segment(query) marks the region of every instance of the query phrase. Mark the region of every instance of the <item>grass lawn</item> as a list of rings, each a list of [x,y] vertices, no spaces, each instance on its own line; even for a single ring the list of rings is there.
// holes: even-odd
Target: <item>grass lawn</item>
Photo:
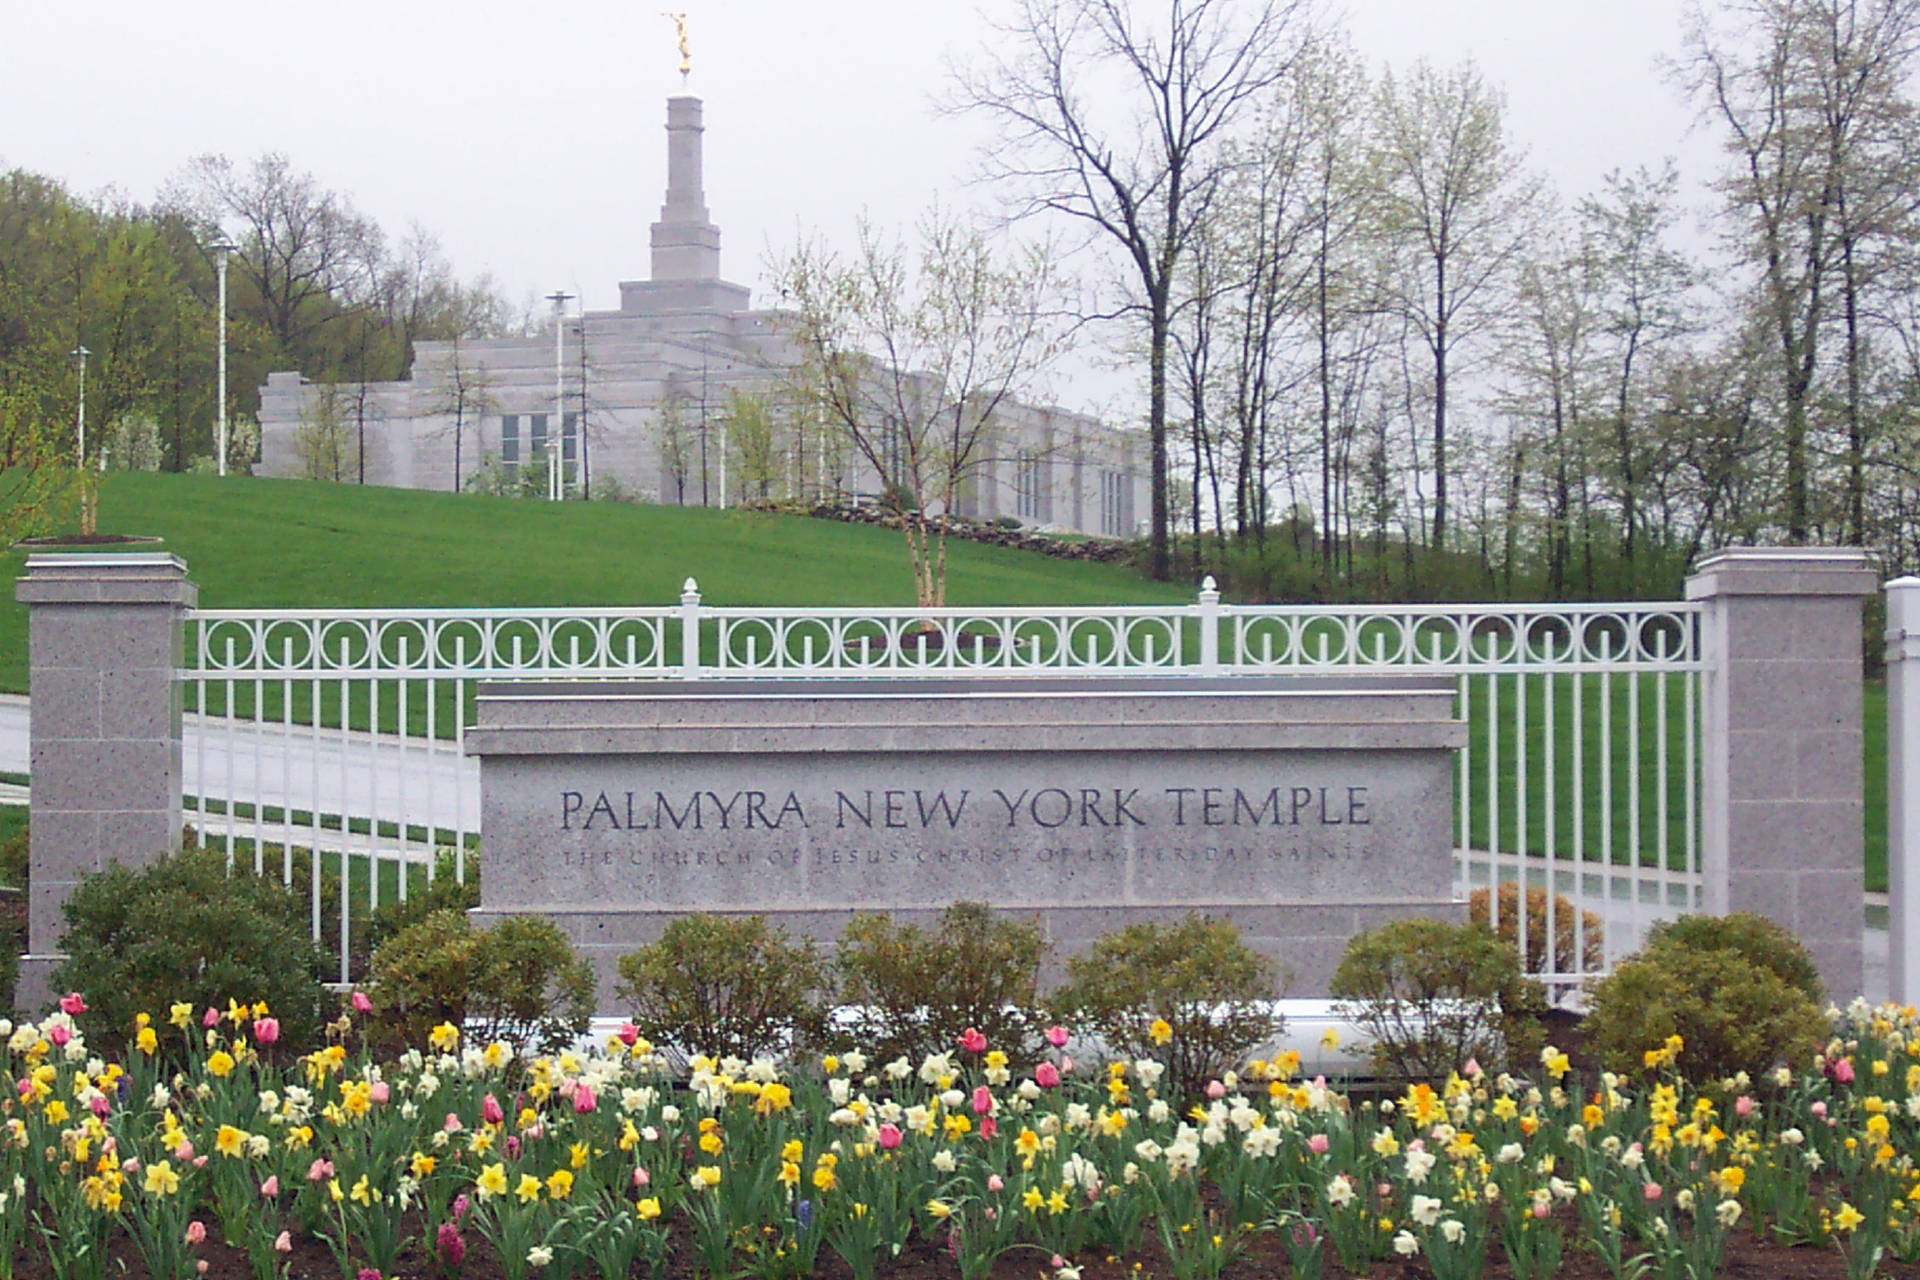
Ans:
[[[112,472],[101,492],[99,528],[107,532],[156,534],[186,561],[204,607],[464,607],[558,605],[677,605],[684,579],[695,577],[707,604],[789,606],[911,605],[914,595],[903,537],[885,529],[798,517],[637,504],[543,502],[283,480]],[[959,605],[1188,603],[1195,593],[1185,586],[1154,583],[1125,567],[1057,559],[958,541],[950,550],[949,598]],[[7,593],[0,605],[0,691],[26,692],[25,610]],[[25,553],[17,548],[1,553],[0,574],[19,577]]]

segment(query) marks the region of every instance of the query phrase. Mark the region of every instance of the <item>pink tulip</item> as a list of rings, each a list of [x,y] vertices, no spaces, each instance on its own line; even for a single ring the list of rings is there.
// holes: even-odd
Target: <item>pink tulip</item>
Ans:
[[[210,1029],[218,1025],[222,1016],[219,1010],[209,1005],[202,1017],[203,1028]]]
[[[573,1104],[576,1114],[591,1114],[597,1109],[597,1096],[591,1087],[583,1083],[574,1090]]]
[[[64,1048],[73,1038],[72,1029],[59,1023],[47,1029],[46,1035],[49,1041],[56,1047]]]
[[[1223,1082],[1219,1080],[1211,1080],[1205,1089],[1209,1100],[1219,1100],[1225,1096],[1226,1088]]]
[[[641,1189],[650,1185],[650,1173],[643,1167],[636,1167],[633,1171],[632,1178],[633,1186],[637,1189]]]
[[[448,1133],[456,1133],[463,1129],[463,1123],[456,1112],[448,1112],[443,1123],[443,1130]]]
[[[883,1150],[893,1150],[901,1145],[903,1135],[900,1129],[892,1123],[883,1123],[877,1131],[877,1143]]]
[[[1310,1137],[1307,1144],[1310,1151],[1315,1154],[1324,1154],[1330,1149],[1330,1142],[1326,1134],[1316,1133]]]
[[[372,1102],[377,1105],[385,1105],[390,1101],[391,1089],[387,1081],[382,1080],[372,1083],[370,1090],[370,1097]]]
[[[197,1245],[203,1243],[206,1237],[206,1229],[204,1223],[197,1219],[190,1222],[186,1228],[185,1237],[186,1242],[191,1245]]]
[[[261,1184],[260,1193],[263,1198],[274,1199],[278,1197],[280,1190],[277,1174],[269,1176],[267,1180]]]
[[[1812,1115],[1818,1118],[1825,1118],[1827,1115],[1827,1105],[1824,1100],[1811,1103],[1810,1110]]]
[[[986,1115],[981,1118],[979,1125],[981,1139],[991,1141],[997,1134],[997,1122],[993,1115]]]
[[[29,1077],[23,1076],[17,1080],[17,1091],[23,1099],[30,1097],[34,1091],[34,1081]]]
[[[193,1158],[191,1162],[192,1166],[196,1169],[201,1169],[205,1167],[208,1162],[209,1156],[201,1155]]]
[[[504,1123],[504,1112],[497,1098],[490,1093],[483,1098],[481,1111],[483,1122],[495,1125]]]
[[[1850,1058],[1841,1058],[1832,1064],[1830,1069],[1833,1079],[1837,1082],[1843,1084],[1851,1084],[1855,1079],[1855,1071]]]
[[[975,1054],[984,1053],[987,1047],[987,1037],[975,1028],[969,1027],[961,1035],[959,1039],[960,1046],[964,1051]]]
[[[270,1016],[255,1020],[253,1027],[253,1033],[257,1042],[262,1045],[273,1045],[279,1038],[281,1029],[278,1019]]]
[[[285,1253],[291,1253],[292,1245],[289,1231],[283,1230],[275,1239],[273,1247],[276,1252]]]
[[[518,1159],[521,1152],[521,1143],[518,1137],[509,1136],[506,1140],[505,1147],[509,1159]]]
[[[105,1119],[110,1112],[110,1102],[107,1096],[103,1094],[96,1094],[89,1102],[90,1109],[97,1118]]]
[[[136,1158],[131,1158],[122,1162],[121,1168],[123,1173],[129,1176],[137,1174],[141,1167],[141,1162]]]
[[[88,1008],[82,995],[77,992],[72,992],[60,998],[59,1007],[61,1011],[71,1017],[87,1012]]]
[[[323,1158],[314,1160],[310,1165],[307,1176],[310,1182],[317,1183],[325,1181],[333,1176],[335,1171],[332,1163]]]
[[[1653,1202],[1659,1201],[1664,1191],[1660,1183],[1654,1182],[1648,1182],[1643,1189],[1643,1194],[1646,1201]]]
[[[1000,1191],[1004,1188],[1004,1182],[1000,1175],[996,1174],[990,1175],[986,1185],[987,1189],[990,1193],[996,1193]]]
[[[973,1112],[977,1115],[983,1115],[992,1111],[994,1102],[990,1089],[984,1085],[980,1085],[972,1092],[971,1103]]]
[[[183,1138],[179,1144],[174,1148],[173,1157],[177,1160],[184,1162],[192,1160],[194,1156],[194,1147],[190,1140]]]
[[[200,1276],[204,1276],[209,1272],[210,1265],[207,1259],[200,1259],[196,1261],[196,1274]]]
[[[1066,1028],[1056,1024],[1047,1028],[1044,1034],[1047,1041],[1053,1048],[1058,1049],[1063,1048],[1069,1039],[1069,1034]]]
[[[630,1048],[634,1046],[639,1038],[639,1029],[633,1022],[629,1021],[622,1024],[617,1033],[618,1037],[623,1044]]]
[[[356,990],[351,995],[351,1007],[357,1013],[365,1015],[372,1012],[373,1006],[369,996],[363,992]]]
[[[1063,1054],[1060,1061],[1059,1068],[1062,1074],[1071,1074],[1074,1069],[1074,1061],[1071,1055]]]
[[[1041,1062],[1035,1069],[1034,1077],[1036,1084],[1043,1088],[1053,1088],[1058,1086],[1061,1081],[1060,1073],[1051,1063]]]
[[[1734,1106],[1735,1114],[1742,1118],[1750,1117],[1755,1108],[1754,1099],[1746,1095],[1742,1095],[1736,1099]]]
[[[361,1268],[357,1274],[356,1280],[382,1280],[381,1272],[376,1269],[372,1268]]]

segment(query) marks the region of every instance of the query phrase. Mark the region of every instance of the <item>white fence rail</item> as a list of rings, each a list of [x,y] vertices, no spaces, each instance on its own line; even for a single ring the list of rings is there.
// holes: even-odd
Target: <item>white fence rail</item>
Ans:
[[[202,610],[191,614],[181,679],[200,728],[186,739],[187,816],[207,843],[312,886],[314,934],[339,950],[343,983],[364,940],[364,912],[416,892],[444,870],[462,878],[478,824],[477,775],[461,754],[476,681],[618,676],[703,679],[997,675],[1202,675],[1406,671],[1452,674],[1471,739],[1456,761],[1457,885],[1519,943],[1532,971],[1560,986],[1575,984],[1633,948],[1647,924],[1702,904],[1699,786],[1701,619],[1696,604],[1517,606],[1486,605],[1240,606],[1223,604],[1210,579],[1192,606],[896,609],[715,608],[704,605],[691,578],[677,607],[453,610]]]

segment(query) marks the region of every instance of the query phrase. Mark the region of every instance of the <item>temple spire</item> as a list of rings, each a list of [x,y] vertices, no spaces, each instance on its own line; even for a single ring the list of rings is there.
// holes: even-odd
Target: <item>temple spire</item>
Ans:
[[[651,277],[655,282],[718,280],[720,230],[711,222],[704,202],[702,142],[702,101],[697,97],[681,96],[668,99],[668,183],[659,220],[651,225]]]

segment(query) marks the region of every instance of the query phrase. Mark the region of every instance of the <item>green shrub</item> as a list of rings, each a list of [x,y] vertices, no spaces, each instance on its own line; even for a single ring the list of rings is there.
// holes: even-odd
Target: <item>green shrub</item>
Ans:
[[[1114,1053],[1159,1061],[1166,1069],[1167,1086],[1178,1096],[1192,1097],[1258,1045],[1278,1034],[1284,1023],[1270,1004],[1279,992],[1272,963],[1240,942],[1238,930],[1229,922],[1191,913],[1175,926],[1139,923],[1102,936],[1086,951],[1067,960],[1069,982],[1055,996],[1059,1012],[1101,1036]],[[1154,1035],[1156,1021],[1166,1023],[1163,1036]]]
[[[29,829],[24,825],[0,841],[0,885],[5,885],[25,891],[29,886],[30,865],[29,856]]]
[[[0,930],[0,1018],[13,1008],[14,997],[17,989],[20,948],[16,934],[10,930]]]
[[[1617,1072],[1637,1074],[1646,1070],[1644,1055],[1676,1034],[1684,1041],[1677,1066],[1690,1078],[1706,1082],[1725,1078],[1743,1070],[1755,1076],[1782,1061],[1801,1067],[1825,1040],[1827,1025],[1822,1011],[1805,992],[1733,948],[1695,949],[1669,940],[1630,959],[1591,989],[1583,1028],[1604,1065]]]
[[[1818,970],[1809,952],[1791,932],[1771,919],[1751,913],[1731,913],[1725,916],[1691,915],[1660,923],[1651,928],[1642,954],[1674,946],[1695,950],[1732,949],[1756,966],[1770,971],[1817,1005],[1824,1004],[1825,994]]]
[[[223,855],[208,850],[171,854],[137,871],[115,864],[80,881],[64,902],[66,958],[50,978],[56,992],[81,991],[92,1010],[81,1020],[90,1040],[109,1048],[124,1043],[139,1012],[163,1020],[172,1002],[185,1001],[197,1008],[264,1001],[282,1024],[282,1044],[295,1051],[315,1042],[337,1001],[320,985],[332,962],[310,938],[307,900],[268,877],[254,876],[241,864],[229,875]]]
[[[932,931],[898,923],[885,913],[862,913],[850,921],[840,942],[835,963],[841,1012],[829,1033],[837,1040],[847,1040],[882,1062],[903,1056],[916,1063],[931,1054],[953,1048],[965,1029],[978,1029],[992,1045],[1019,1059],[1037,1043],[1036,988],[1046,943],[1037,921],[995,917],[987,904],[962,902],[948,908]]]
[[[1604,967],[1604,922],[1598,913],[1580,910],[1568,897],[1557,893],[1552,896],[1553,971],[1563,973],[1594,972]],[[1533,885],[1526,892],[1526,972],[1547,971],[1548,899],[1546,888]],[[1519,886],[1509,881],[1500,885],[1497,906],[1499,917],[1495,932],[1509,947],[1518,948],[1520,931]],[[1469,919],[1474,924],[1491,925],[1489,889],[1482,887],[1469,894]],[[1579,920],[1580,944],[1575,946],[1575,920]]]
[[[480,883],[478,855],[470,849],[465,856],[464,883],[459,877],[454,851],[444,848],[437,851],[433,878],[427,886],[414,886],[406,900],[384,903],[373,911],[368,921],[366,933],[368,951],[374,951],[401,932],[438,911],[467,911],[480,905]],[[337,901],[337,884],[331,887]]]
[[[673,919],[656,942],[619,958],[617,993],[644,1034],[690,1051],[747,1058],[787,1051],[796,1040],[817,1035],[821,1014],[819,999],[827,972],[812,941],[791,942],[783,930],[770,929],[764,916],[731,917],[697,914]]]
[[[1412,1080],[1442,1080],[1475,1058],[1485,1065],[1527,1061],[1541,1046],[1540,1016],[1546,1003],[1539,985],[1525,979],[1515,948],[1482,924],[1417,918],[1396,921],[1352,937],[1329,985],[1339,1013],[1363,1029],[1372,1040],[1370,1055],[1376,1073]]]
[[[374,1001],[380,1036],[400,1048],[424,1044],[433,1027],[446,1021],[477,1042],[505,1041],[520,1049],[549,1051],[570,1043],[585,1031],[594,1011],[595,983],[591,966],[576,956],[558,924],[542,916],[509,916],[484,929],[475,928],[464,910],[439,910],[397,933],[373,953],[368,996]]]

